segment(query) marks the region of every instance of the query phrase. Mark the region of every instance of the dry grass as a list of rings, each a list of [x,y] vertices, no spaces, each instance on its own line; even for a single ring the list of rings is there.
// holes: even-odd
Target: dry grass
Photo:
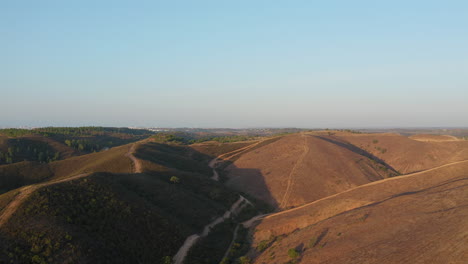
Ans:
[[[466,175],[468,168],[468,162],[463,162],[430,171],[394,178],[372,183],[317,201],[302,207],[267,217],[256,227],[254,247],[263,240],[273,236],[287,235],[281,242],[274,245],[275,261],[267,261],[270,253],[268,250],[257,258],[255,263],[283,263],[288,260],[285,252],[292,247],[301,247],[301,263],[460,263],[467,259],[468,253],[466,246],[468,242],[468,223],[464,220],[468,212],[468,179]],[[314,243],[319,246],[306,248],[311,238],[317,238],[321,241]]]

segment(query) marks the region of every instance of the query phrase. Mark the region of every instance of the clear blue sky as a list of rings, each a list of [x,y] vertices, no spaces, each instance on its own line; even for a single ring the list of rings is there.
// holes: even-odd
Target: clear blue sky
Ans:
[[[201,1],[35,1],[0,1],[0,127],[65,125],[230,127],[343,127],[468,126],[468,1]]]

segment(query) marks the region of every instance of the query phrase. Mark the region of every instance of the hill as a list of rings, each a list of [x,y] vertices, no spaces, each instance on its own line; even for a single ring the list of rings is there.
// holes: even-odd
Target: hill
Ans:
[[[242,153],[225,169],[227,176],[227,186],[249,194],[270,204],[275,207],[284,208],[301,205],[363,184],[397,175],[398,173],[389,166],[371,154],[337,138],[326,135],[311,133],[301,133],[281,137],[271,142]]]
[[[0,129],[0,164],[8,164],[25,161],[35,161],[45,163],[66,159],[74,156],[97,152],[113,147],[126,144],[140,140],[153,134],[151,131],[145,130],[122,128],[92,127],[47,127],[45,128],[38,128],[29,130],[25,129]]]
[[[396,134],[387,133],[377,134],[361,134],[337,133],[333,136],[350,143],[368,152],[382,160],[401,173],[404,174],[425,170],[446,164],[452,162],[468,159],[468,141],[463,140],[459,141],[421,141]]]
[[[427,171],[366,184],[303,206],[265,217],[255,229],[253,249],[250,256],[255,258],[254,263],[285,263],[294,259],[298,263],[460,263],[468,258],[468,234],[463,230],[468,230],[468,225],[464,219],[468,213],[467,200],[468,189],[466,173],[468,169],[468,161],[463,161]]]
[[[0,166],[0,194],[7,191],[26,185],[42,182],[48,180],[59,179],[83,173],[100,172],[132,173],[132,162],[124,156],[128,151],[131,145],[124,145],[105,151],[74,157],[67,159],[49,163],[31,162],[26,161]]]
[[[190,146],[163,144],[146,140],[135,143],[112,148],[106,151],[84,155],[46,164],[25,162],[1,166],[5,171],[19,171],[16,176],[36,175],[35,170],[40,167],[44,168],[43,178],[21,184],[34,184],[15,189],[0,195],[0,262],[17,263],[161,263],[175,255],[188,237],[201,231],[215,218],[224,214],[239,198],[237,193],[229,190],[220,183],[210,179],[213,170],[208,165],[209,156],[198,152]],[[216,257],[219,262],[231,239],[232,231],[231,224],[216,234],[225,238],[224,248],[208,257]],[[214,239],[209,236],[198,243],[198,250]],[[198,253],[191,253],[188,260],[197,258]],[[195,259],[190,263],[198,263]]]

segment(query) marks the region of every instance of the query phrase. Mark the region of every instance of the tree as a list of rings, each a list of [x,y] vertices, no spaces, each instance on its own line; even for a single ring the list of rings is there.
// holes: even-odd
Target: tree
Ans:
[[[180,179],[178,177],[174,176],[173,175],[170,179],[170,182],[175,183],[175,184],[180,182]]]

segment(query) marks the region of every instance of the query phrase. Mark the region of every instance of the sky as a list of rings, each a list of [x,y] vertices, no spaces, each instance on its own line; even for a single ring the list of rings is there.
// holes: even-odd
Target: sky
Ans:
[[[161,127],[301,127],[305,128],[418,127],[468,127],[468,1],[258,1],[252,0],[214,1],[96,1],[0,0],[0,127],[39,126],[78,126],[83,125]]]

